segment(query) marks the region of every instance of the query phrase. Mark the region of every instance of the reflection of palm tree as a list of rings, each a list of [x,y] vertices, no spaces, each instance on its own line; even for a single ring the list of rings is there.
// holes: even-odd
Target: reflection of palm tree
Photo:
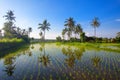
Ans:
[[[98,67],[98,65],[101,60],[99,57],[96,56],[92,58],[93,65],[96,67]]]
[[[28,53],[29,56],[32,56],[32,52],[30,50]]]
[[[8,76],[12,76],[14,72],[15,68],[15,63],[14,65],[15,59],[14,57],[6,57],[4,61],[5,69],[6,70],[2,70],[6,72]]]
[[[42,52],[45,48],[45,44],[43,43],[44,44],[40,44],[40,46],[39,50]]]
[[[50,65],[50,56],[45,54],[43,54],[43,55],[39,57],[39,62],[41,62],[44,66],[48,66],[49,63]]]
[[[79,48],[81,49],[76,49],[74,50],[75,54],[77,60],[80,60],[83,55],[83,52],[85,52],[85,48],[83,47]]]
[[[83,53],[84,51],[85,53],[85,51],[84,47],[78,48],[76,48],[74,49],[69,46],[70,47],[64,47],[62,48],[62,52],[65,56],[69,57],[65,59],[65,63],[67,63],[69,67],[73,67],[75,63],[76,58],[78,60],[82,57]]]
[[[12,76],[14,72],[15,66],[16,65],[9,65],[5,67],[5,70],[2,70],[6,72],[8,76]]]
[[[9,56],[10,57],[6,57],[4,60],[4,65],[9,65],[10,63],[10,65],[14,63],[15,57]]]
[[[65,62],[69,67],[73,67],[75,63],[75,58],[72,54],[72,56],[69,56],[66,60],[65,58]]]
[[[45,49],[45,44],[42,44],[40,48],[40,51],[44,53],[45,54],[43,54],[38,57],[38,61],[44,65],[44,66],[48,66],[50,63],[50,56],[46,54]]]
[[[31,49],[34,49],[34,47],[32,43]]]

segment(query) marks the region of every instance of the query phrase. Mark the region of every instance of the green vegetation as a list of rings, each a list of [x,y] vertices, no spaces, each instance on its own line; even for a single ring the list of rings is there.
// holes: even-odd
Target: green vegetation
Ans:
[[[3,50],[14,48],[22,46],[23,44],[27,44],[26,43],[23,39],[19,39],[15,38],[11,39],[3,38],[5,39],[0,39],[0,51]]]
[[[79,23],[76,24],[73,18],[71,17],[65,20],[65,25],[64,23],[65,28],[62,31],[62,37],[60,36],[56,37],[56,41],[61,42],[79,42],[76,44],[82,43],[86,44],[85,42],[93,43],[95,44],[91,44],[96,46],[95,42],[96,43],[119,43],[120,41],[120,32],[118,32],[116,38],[108,38],[96,37],[96,28],[100,26],[100,23],[98,18],[96,17],[92,20],[91,25],[92,27],[93,25],[94,31],[94,37],[89,37],[85,35],[85,33],[82,28],[81,24]],[[31,42],[35,43],[35,42],[34,38],[29,39],[31,38],[30,37],[30,33],[32,32],[32,28],[30,26],[27,30],[25,29],[21,29],[21,28],[16,26],[15,24],[16,20],[15,19],[16,17],[14,16],[14,12],[10,10],[9,10],[4,17],[6,21],[4,24],[4,26],[2,30],[1,29],[0,32],[0,50],[11,48],[16,47],[14,46],[19,46],[19,44],[24,43],[30,43],[30,39],[32,41]],[[43,23],[39,23],[38,25],[39,25],[38,29],[40,29],[40,33],[39,34],[41,38],[40,40],[35,40],[38,42],[55,42],[55,40],[45,40],[46,30],[49,30],[50,28],[50,23],[46,20],[44,20]],[[4,31],[4,36],[2,35],[2,31],[3,29]],[[105,47],[104,49],[106,49]]]
[[[7,15],[2,16],[5,18],[6,22],[5,21],[3,29],[4,31],[4,36],[2,36],[2,32],[1,34],[2,30],[0,30],[0,52],[2,50],[15,48],[16,47],[20,47],[22,45],[30,42],[30,32],[32,32],[32,28],[30,27],[29,26],[28,31],[24,29],[20,29],[22,28],[16,26],[15,23],[16,19],[15,21],[16,16],[15,18],[13,11],[9,10],[6,14]]]
[[[93,43],[95,44],[91,43],[86,43],[72,42],[73,43],[67,42],[62,43],[60,42],[55,43],[60,45],[62,45],[60,44],[65,45],[74,46],[78,48],[79,47],[90,48],[88,49],[93,48],[99,50],[104,50],[112,52],[120,52],[120,43]]]

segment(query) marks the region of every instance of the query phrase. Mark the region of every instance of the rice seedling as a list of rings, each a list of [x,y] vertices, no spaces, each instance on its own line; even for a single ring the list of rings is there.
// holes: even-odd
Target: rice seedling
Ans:
[[[52,46],[52,42],[51,45],[47,44],[42,49],[42,51],[39,50],[39,48],[37,49],[36,45],[38,46],[37,44],[33,44],[34,48],[33,50],[32,48],[32,52],[28,51],[24,51],[24,55],[21,51],[19,54],[20,54],[19,57],[17,53],[15,54],[4,57],[1,59],[6,60],[5,63],[6,64],[2,64],[0,59],[0,64],[3,65],[10,63],[11,65],[13,62],[13,66],[16,65],[14,70],[13,68],[12,68],[14,72],[13,75],[17,77],[14,79],[28,80],[26,79],[33,80],[73,80],[80,80],[78,79],[85,80],[105,80],[109,79],[110,80],[114,80],[112,79],[119,80],[120,78],[119,76],[120,72],[119,66],[120,68],[119,62],[120,54],[116,52],[111,52],[104,50],[98,50],[98,52],[96,48],[92,48],[84,47],[87,45],[83,44],[85,45],[81,47],[78,47],[79,45],[76,46],[76,43],[74,43],[74,46],[69,46],[72,44],[57,47],[57,46],[54,45],[54,51],[52,47],[50,46]],[[9,79],[9,80],[13,79],[7,76],[3,75],[3,70],[1,75],[0,73],[0,77],[4,80]],[[29,57],[29,52],[33,54],[30,56]],[[90,46],[92,45],[90,44],[89,44],[85,43]],[[6,59],[9,58],[11,59]],[[81,45],[83,45],[82,43]],[[45,55],[44,53],[45,51]],[[0,67],[1,69],[1,65]],[[47,47],[48,46],[50,47]],[[36,51],[37,50],[39,51]],[[52,54],[53,53],[55,54]],[[45,66],[46,65],[48,66]],[[5,70],[5,67],[4,68]],[[1,77],[2,76],[4,77]]]

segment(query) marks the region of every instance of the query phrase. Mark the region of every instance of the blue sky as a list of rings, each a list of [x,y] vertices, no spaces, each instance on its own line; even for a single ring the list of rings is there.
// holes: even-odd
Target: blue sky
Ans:
[[[110,38],[111,37],[115,37],[117,32],[120,32],[120,0],[0,0],[0,30],[3,26],[3,23],[6,21],[3,19],[3,15],[9,10],[13,10],[16,17],[16,21],[15,24],[20,27],[23,28],[28,29],[26,28],[31,27],[33,28],[33,32],[31,33],[31,37],[39,38],[39,30],[37,29],[38,27],[38,23],[42,23],[43,20],[46,19],[50,22],[51,26],[50,25],[51,29],[50,31],[46,33],[46,38],[51,39],[55,39],[59,34],[61,37],[61,32],[64,27],[64,23],[65,19],[70,18],[68,17],[73,17],[76,22],[76,24],[79,23],[81,24],[83,29],[87,36],[93,36],[93,29],[90,25],[91,20],[95,17],[99,17],[101,24],[102,25],[98,28],[97,29],[97,36],[100,37],[106,37]]]

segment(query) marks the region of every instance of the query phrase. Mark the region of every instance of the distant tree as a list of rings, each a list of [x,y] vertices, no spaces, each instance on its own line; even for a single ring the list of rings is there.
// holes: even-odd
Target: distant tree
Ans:
[[[61,37],[59,36],[57,37],[56,38],[57,41],[62,41]]]
[[[37,24],[40,26],[37,28],[44,32],[44,41],[45,39],[45,33],[47,29],[49,32],[50,26],[49,28],[50,24],[51,23],[47,22],[47,20],[44,20],[42,24],[41,23]]]
[[[80,38],[81,42],[85,42],[85,33],[83,31],[80,35]]]
[[[2,30],[0,30],[0,38],[2,38]]]
[[[91,25],[92,27],[93,25],[94,31],[94,35],[96,38],[96,28],[100,26],[99,18],[96,17],[92,20]]]
[[[116,41],[119,42],[120,42],[120,32],[118,32],[116,37]]]
[[[67,26],[68,28],[68,33],[67,34],[70,40],[73,30],[74,32],[75,22],[71,16],[70,18],[66,19],[64,26]]]
[[[116,37],[120,38],[118,37],[120,37],[120,32],[118,32]]]

